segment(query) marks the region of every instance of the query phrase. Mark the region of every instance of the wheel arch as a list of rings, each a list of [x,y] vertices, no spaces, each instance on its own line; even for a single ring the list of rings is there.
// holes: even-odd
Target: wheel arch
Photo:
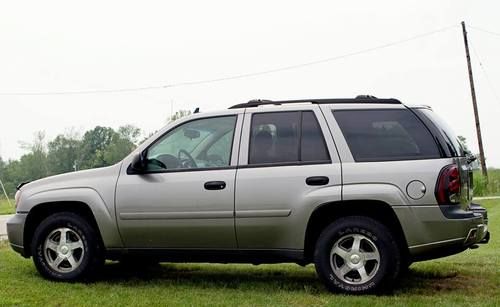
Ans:
[[[58,201],[56,202],[51,202],[41,203],[33,207],[29,212],[26,218],[23,238],[25,255],[30,257],[31,246],[31,242],[35,233],[35,231],[39,224],[46,218],[56,213],[65,212],[69,212],[77,214],[85,219],[92,227],[96,229],[101,243],[103,242],[99,226],[92,211],[89,206],[85,203],[77,201]]]
[[[393,208],[387,203],[379,200],[363,199],[357,200],[350,200],[330,202],[319,205],[312,213],[309,218],[306,229],[304,248],[304,255],[307,262],[312,262],[313,258],[314,250],[317,240],[323,229],[339,218],[347,216],[364,216],[372,218],[378,221],[390,229],[396,240],[402,252],[402,256],[406,258],[409,255],[408,246],[401,224]]]
[[[110,211],[100,196],[95,190],[87,188],[76,188],[74,189],[68,189],[54,190],[37,193],[24,200],[23,204],[23,208],[27,208],[27,215],[24,227],[23,238],[23,245],[25,253],[29,253],[30,249],[31,240],[36,229],[42,220],[55,213],[64,212],[72,212],[82,216],[95,228],[99,235],[104,247],[122,247],[122,242],[118,232],[114,210]]]

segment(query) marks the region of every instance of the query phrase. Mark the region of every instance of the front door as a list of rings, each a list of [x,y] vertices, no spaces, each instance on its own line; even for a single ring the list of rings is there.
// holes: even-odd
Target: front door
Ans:
[[[116,195],[116,206],[118,223],[121,235],[127,248],[236,248],[234,224],[234,196],[237,153],[232,150],[239,140],[235,139],[238,124],[238,115],[216,117],[200,118],[182,123],[166,133],[146,149],[147,165],[145,174],[133,174],[125,170],[128,165],[124,165],[117,184]]]

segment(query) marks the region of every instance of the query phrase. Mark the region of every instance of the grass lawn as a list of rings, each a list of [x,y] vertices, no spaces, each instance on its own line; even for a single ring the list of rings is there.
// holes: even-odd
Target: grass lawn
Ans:
[[[500,196],[500,169],[488,169],[488,176],[489,180],[487,185],[485,179],[482,175],[480,170],[475,170],[473,175],[474,185],[473,183],[474,191],[474,196],[491,196],[495,195]]]
[[[46,281],[39,276],[30,260],[24,259],[12,251],[4,244],[0,248],[0,305],[42,305],[53,306],[108,305],[112,306],[127,305],[263,305],[301,306],[312,305],[359,305],[384,306],[391,304],[402,306],[429,305],[500,306],[500,199],[480,202],[489,209],[492,239],[488,245],[453,256],[431,261],[413,264],[407,277],[403,278],[393,294],[377,296],[353,296],[335,295],[328,293],[316,278],[313,266],[302,267],[295,265],[259,265],[167,264],[150,268],[141,272],[126,269],[115,263],[108,263],[100,280],[90,284],[76,283],[71,284]]]
[[[15,210],[13,206],[14,204],[14,200],[11,200],[11,204],[4,198],[0,198],[0,215],[10,214],[14,214],[15,212]]]

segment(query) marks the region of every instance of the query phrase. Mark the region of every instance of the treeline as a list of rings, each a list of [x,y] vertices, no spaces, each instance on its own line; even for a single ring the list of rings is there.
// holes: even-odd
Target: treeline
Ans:
[[[82,136],[72,132],[59,135],[52,140],[46,141],[44,132],[38,132],[32,144],[22,144],[27,151],[20,159],[5,161],[0,157],[0,178],[11,197],[15,194],[15,187],[21,182],[34,180],[53,175],[74,171],[112,165],[125,157],[138,145],[142,130],[132,125],[126,125],[115,130],[111,128],[98,126],[85,132]]]
[[[19,183],[38,179],[53,175],[69,172],[112,165],[120,161],[145,140],[140,129],[132,125],[120,126],[117,130],[107,127],[97,126],[81,135],[72,131],[59,135],[47,142],[44,132],[37,132],[32,144],[21,144],[27,152],[17,160],[4,161],[0,155],[0,179],[3,183],[9,196],[13,197],[16,191],[16,187]],[[192,113],[187,110],[179,110],[167,118],[167,122],[177,120]],[[4,196],[0,188],[0,199]]]

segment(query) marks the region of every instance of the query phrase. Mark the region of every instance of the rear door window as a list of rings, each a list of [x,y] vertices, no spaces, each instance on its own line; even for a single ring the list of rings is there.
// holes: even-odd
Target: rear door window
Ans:
[[[374,110],[337,110],[333,111],[334,116],[337,121],[344,136],[355,161],[358,162],[385,161],[440,158],[441,156],[438,147],[430,132],[418,118],[409,110],[405,109],[378,109]]]
[[[301,145],[301,161],[329,161],[330,159],[326,144],[320,127],[316,117],[313,112],[308,111],[306,112],[302,112],[302,122]]]
[[[278,112],[256,113],[252,116],[250,142],[249,155],[249,164],[286,163],[311,162],[323,162],[330,161],[328,150],[320,127],[316,118],[312,111],[293,111],[291,112]]]

